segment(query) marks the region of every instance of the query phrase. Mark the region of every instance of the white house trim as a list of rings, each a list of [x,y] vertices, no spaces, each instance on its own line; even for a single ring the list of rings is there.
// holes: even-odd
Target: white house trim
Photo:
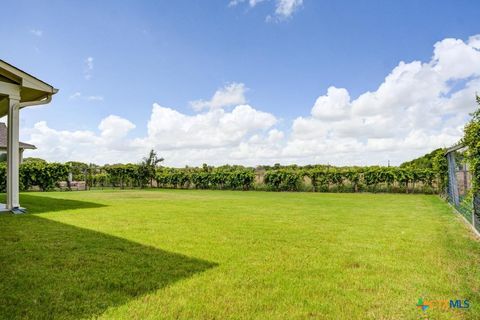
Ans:
[[[58,92],[54,87],[15,67],[9,64],[4,61],[0,60],[0,117],[7,116],[7,198],[5,210],[17,213],[25,210],[20,207],[19,196],[19,166],[20,162],[19,139],[19,124],[20,110],[25,107],[50,103],[52,95]]]

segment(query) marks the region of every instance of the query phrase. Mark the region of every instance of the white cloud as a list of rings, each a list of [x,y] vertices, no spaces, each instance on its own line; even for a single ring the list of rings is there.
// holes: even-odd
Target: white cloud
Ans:
[[[232,147],[239,143],[251,134],[255,132],[269,129],[276,123],[277,119],[271,114],[259,111],[248,105],[238,105],[230,112],[220,109],[213,109],[207,112],[190,116],[169,108],[154,104],[148,126],[148,136],[140,142],[144,144],[161,149],[209,148]]]
[[[412,158],[435,148],[448,146],[459,140],[462,135],[462,128],[468,117],[468,113],[475,109],[475,90],[480,89],[480,52],[474,48],[476,37],[471,37],[467,43],[457,39],[446,39],[435,44],[433,58],[428,62],[415,61],[408,63],[400,62],[385,79],[375,91],[362,93],[358,98],[351,101],[348,93],[345,89],[329,88],[327,94],[318,98],[312,109],[312,117],[299,117],[294,120],[291,136],[283,153],[293,156],[309,155],[313,154],[323,162],[331,161],[345,150],[351,149],[338,163],[382,163],[383,159],[389,159],[396,163]]]
[[[473,36],[466,41],[455,39],[445,39],[435,44],[430,61],[400,62],[385,78],[376,90],[363,93],[352,99],[347,89],[332,86],[313,103],[310,115],[301,115],[292,120],[291,125],[285,122],[280,126],[276,116],[259,110],[246,103],[245,86],[236,82],[218,90],[209,101],[200,100],[192,103],[197,112],[191,115],[154,103],[147,126],[147,134],[133,139],[129,134],[136,126],[126,119],[110,115],[100,123],[98,132],[90,131],[60,131],[49,128],[45,122],[38,123],[32,128],[21,131],[31,138],[24,140],[37,145],[38,149],[30,153],[51,160],[73,160],[90,161],[99,163],[137,161],[152,147],[165,157],[167,165],[232,164],[258,165],[264,163],[327,163],[341,165],[372,164],[398,164],[437,148],[451,145],[459,140],[463,134],[462,129],[471,112],[476,108],[475,92],[480,90],[480,36]]]
[[[43,31],[39,29],[30,29],[29,32],[33,35],[38,37],[42,37],[43,35]]]
[[[206,157],[220,161],[228,162],[228,155],[234,147],[256,134],[265,135],[268,141],[277,142],[279,138],[283,137],[283,133],[275,129],[268,131],[278,120],[272,115],[265,112],[259,111],[248,105],[239,105],[229,112],[222,109],[215,109],[194,115],[187,115],[155,103],[147,126],[148,132],[145,137],[133,139],[128,137],[129,132],[136,126],[126,119],[113,115],[109,116],[102,120],[98,127],[99,133],[91,131],[60,131],[49,128],[45,122],[38,123],[31,129],[22,130],[25,135],[30,135],[30,142],[36,145],[38,149],[31,153],[36,156],[51,160],[64,161],[71,159],[102,164],[118,162],[136,162],[151,148],[161,151],[162,156],[167,157],[171,165],[182,165],[194,161],[206,161]],[[185,157],[185,152],[191,156]]]
[[[254,7],[259,3],[267,0],[231,0],[229,3],[229,5],[230,7],[239,5],[240,4],[245,2],[249,2],[248,3],[250,7]]]
[[[315,118],[329,121],[332,120],[340,120],[348,117],[351,109],[349,92],[345,89],[341,88],[329,87],[327,93],[327,95],[318,97],[312,109],[311,113]]]
[[[480,50],[480,35],[476,35],[469,37],[468,44],[473,48]]]
[[[266,0],[231,0],[229,3],[229,5],[230,7],[238,5],[244,2],[248,2],[248,3],[250,7],[254,7],[259,3],[264,1]]]
[[[275,9],[273,14],[266,17],[266,21],[279,21],[284,20],[292,16],[303,4],[303,0],[274,0],[275,4]],[[242,3],[248,3],[249,7],[253,8],[262,2],[267,2],[267,0],[231,0],[229,3],[229,7],[233,7],[238,5]]]
[[[103,101],[104,99],[104,97],[102,96],[95,95],[91,96],[87,96],[86,99],[88,101]]]
[[[73,159],[89,163],[100,163],[98,164],[138,161],[143,154],[143,150],[138,146],[134,145],[132,140],[126,138],[129,132],[136,126],[127,120],[114,115],[110,115],[101,121],[99,127],[100,133],[88,130],[78,130],[74,131],[64,130],[57,130],[50,128],[46,122],[42,121],[35,124],[33,128],[23,130],[22,133],[30,136],[29,141],[39,148],[38,152],[34,151],[27,153],[27,156],[37,156],[54,161],[58,161],[65,162]]]
[[[127,135],[129,131],[135,128],[135,125],[128,120],[115,115],[110,115],[103,119],[100,123],[98,127],[101,131],[101,137],[107,140],[111,140],[122,139]]]
[[[90,80],[91,79],[93,75],[94,63],[94,58],[90,56],[86,58],[84,62],[84,76],[86,80]]]
[[[190,103],[194,110],[199,111],[203,109],[218,109],[246,103],[247,101],[245,96],[246,89],[244,83],[231,83],[216,91],[211,99],[207,101],[201,100],[191,101]]]
[[[74,93],[68,97],[70,98],[68,99],[74,100],[79,98],[83,96],[82,95],[80,92],[76,92]]]
[[[82,99],[88,101],[103,101],[104,99],[104,97],[99,95],[93,95],[85,96],[80,92],[76,92],[69,96],[70,101],[71,100],[73,100]]]
[[[301,7],[303,3],[303,0],[276,0],[276,4],[275,15],[278,17],[282,18],[286,18],[290,17],[293,13]]]
[[[478,40],[471,38],[470,43],[465,43],[459,39],[446,39],[435,44],[435,47],[433,61],[433,69],[438,72],[443,79],[463,79],[472,76],[476,76],[480,75],[480,62],[478,58],[480,54],[477,48],[473,47],[472,44],[475,45]]]

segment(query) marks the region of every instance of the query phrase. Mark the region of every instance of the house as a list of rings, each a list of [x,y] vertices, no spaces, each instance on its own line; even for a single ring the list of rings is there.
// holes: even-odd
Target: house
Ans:
[[[0,206],[0,211],[10,211],[14,213],[21,213],[25,211],[20,205],[19,200],[19,171],[20,157],[19,132],[19,122],[20,110],[26,107],[47,104],[52,100],[52,96],[58,92],[54,87],[20,69],[0,59],[0,117],[7,116],[7,139],[6,143],[7,159],[7,171],[6,206]]]
[[[7,148],[7,127],[5,123],[0,123],[0,159],[2,160],[6,160]],[[34,145],[22,142],[19,142],[19,162],[22,163],[23,159],[23,153],[25,149],[29,149],[32,150],[36,149],[36,146]]]

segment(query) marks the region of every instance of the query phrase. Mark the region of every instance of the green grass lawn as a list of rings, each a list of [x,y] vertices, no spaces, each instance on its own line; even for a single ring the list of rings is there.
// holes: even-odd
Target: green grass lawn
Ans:
[[[73,319],[86,318],[117,319],[423,319],[480,319],[480,243],[474,239],[468,229],[444,202],[436,196],[416,195],[283,193],[213,191],[136,190],[132,191],[111,191],[27,193],[21,195],[21,202],[31,213],[23,215],[0,214],[0,319]],[[471,308],[467,310],[420,310],[415,306],[420,297],[427,299],[469,299]]]

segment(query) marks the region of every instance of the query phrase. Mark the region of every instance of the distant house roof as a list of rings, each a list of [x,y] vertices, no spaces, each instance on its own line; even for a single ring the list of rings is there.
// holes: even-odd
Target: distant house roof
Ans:
[[[0,123],[0,149],[6,149],[7,147],[7,127],[5,123]],[[36,149],[36,145],[35,147],[34,145],[22,142],[19,142],[19,149]]]

